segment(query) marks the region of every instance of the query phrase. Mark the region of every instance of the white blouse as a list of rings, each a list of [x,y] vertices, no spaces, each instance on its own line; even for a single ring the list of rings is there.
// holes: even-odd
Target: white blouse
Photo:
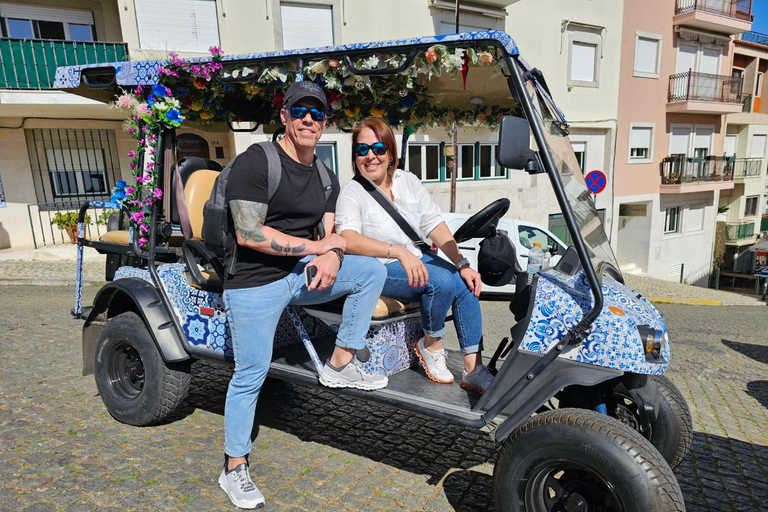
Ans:
[[[352,230],[363,235],[388,243],[404,246],[414,255],[421,257],[422,253],[391,217],[362,186],[354,180],[350,180],[342,189],[336,203],[335,221],[336,232],[340,234],[347,230]],[[425,240],[431,231],[443,221],[439,206],[432,201],[430,195],[417,176],[407,171],[397,169],[393,174],[392,192],[396,209],[411,227]],[[396,260],[393,258],[377,258],[385,264]]]

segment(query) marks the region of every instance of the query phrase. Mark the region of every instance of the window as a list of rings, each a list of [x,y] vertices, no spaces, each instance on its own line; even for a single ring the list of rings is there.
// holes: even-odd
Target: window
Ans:
[[[0,3],[0,21],[4,21],[3,32],[10,38],[90,41],[95,39],[93,24],[93,16],[90,11],[55,7],[21,5],[23,4]]]
[[[179,51],[207,53],[209,48],[220,44],[217,9],[215,0],[167,0],[160,2],[153,0],[134,0],[139,36],[139,44],[142,49],[150,49],[164,51]]]
[[[665,212],[665,216],[664,233],[675,233],[679,232],[679,228],[680,206],[677,207],[667,208]]]
[[[334,42],[334,28],[332,7],[328,5],[300,4],[281,4],[280,8],[282,23],[282,29],[283,49],[287,50],[292,49],[307,48],[323,46],[332,46]]]
[[[634,70],[634,76],[650,78],[658,78],[660,63],[661,35],[642,32],[636,32]]]
[[[412,143],[408,145],[408,155],[407,170],[417,175],[423,181],[438,181],[440,178],[440,145],[436,143],[428,144]]]
[[[492,178],[505,178],[507,175],[506,169],[500,166],[499,165],[496,160],[496,154],[497,144],[479,144],[479,174],[481,179]]]
[[[704,204],[691,204],[686,211],[686,232],[693,232],[703,230],[704,210]]]
[[[106,195],[109,189],[106,174],[106,164],[103,149],[46,149],[45,154],[51,177],[54,197],[85,196],[95,196]]]
[[[582,172],[585,170],[586,158],[586,150],[587,142],[573,141],[571,142],[574,153],[579,164],[579,167]]]
[[[757,74],[755,92],[755,97],[761,97],[761,94],[763,86],[763,72],[758,72]]]
[[[533,244],[536,242],[540,243],[543,250],[546,250],[556,245],[558,245],[553,238],[549,236],[543,231],[534,227],[528,226],[519,226],[518,230],[519,240],[521,245],[529,250],[533,248]]]
[[[648,124],[634,123],[630,125],[629,150],[629,163],[652,163],[652,141],[655,124]]]
[[[456,179],[474,179],[475,161],[475,144],[459,144],[458,148],[460,156],[459,163],[459,172]]]
[[[750,158],[761,158],[765,156],[766,148],[766,140],[768,136],[764,135],[752,135],[752,142],[750,150]]]
[[[600,64],[602,49],[602,41],[600,33],[596,31],[580,31],[572,31],[569,40],[568,71],[568,75],[567,85],[571,86],[588,87],[599,87]]]
[[[315,152],[319,160],[321,160],[326,167],[334,172],[338,176],[337,154],[336,143],[327,143],[319,142],[316,147]]]
[[[751,196],[746,198],[744,215],[745,217],[756,216],[758,211],[759,196]]]
[[[562,241],[568,246],[573,245],[573,239],[567,227],[562,213],[558,213],[556,214],[550,214],[548,221],[548,228],[551,233]],[[605,209],[598,209],[597,212],[599,218],[602,224],[605,225]]]

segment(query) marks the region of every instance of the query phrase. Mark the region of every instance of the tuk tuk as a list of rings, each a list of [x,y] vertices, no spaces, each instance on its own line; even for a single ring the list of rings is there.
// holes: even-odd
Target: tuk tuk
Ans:
[[[543,176],[537,183],[551,186],[573,242],[554,267],[529,276],[518,267],[509,274],[517,282],[509,313],[510,333],[488,363],[498,374],[484,394],[426,380],[416,366],[411,344],[420,334],[419,308],[383,297],[370,323],[366,367],[387,374],[390,384],[382,390],[328,389],[338,393],[481,430],[499,445],[493,478],[497,511],[683,511],[683,495],[672,471],[691,450],[692,420],[683,396],[664,375],[670,361],[670,342],[662,317],[649,301],[626,286],[569,141],[568,122],[551,95],[542,72],[526,63],[508,33],[491,31],[230,56],[213,47],[210,58],[161,60],[64,67],[57,71],[55,86],[126,108],[126,127],[138,143],[130,155],[134,181],[117,190],[110,201],[84,203],[79,211],[78,266],[74,316],[83,319],[83,374],[93,374],[107,410],[116,420],[141,427],[164,421],[184,399],[190,384],[189,362],[197,358],[232,364],[232,348],[222,290],[226,274],[219,256],[207,247],[201,235],[202,213],[218,169],[186,169],[175,157],[175,130],[184,123],[279,135],[278,122],[283,92],[294,80],[314,80],[329,91],[328,123],[346,132],[363,116],[378,115],[403,132],[403,146],[415,130],[444,127],[449,131],[478,125],[498,131],[497,162],[514,172]],[[332,349],[341,307],[339,303],[286,310],[276,332],[270,376],[307,386],[318,386],[318,369]],[[510,201],[502,197],[469,218],[455,233],[457,241],[494,236]],[[82,252],[88,246],[107,256],[107,280],[89,307],[82,307]],[[88,208],[120,209],[111,229],[99,240],[85,239],[83,222]],[[189,226],[174,220],[172,192],[188,212]],[[449,368],[460,375],[460,357],[456,351],[448,356]],[[459,77],[477,76],[464,91]],[[482,105],[470,100],[477,95],[486,99]]]

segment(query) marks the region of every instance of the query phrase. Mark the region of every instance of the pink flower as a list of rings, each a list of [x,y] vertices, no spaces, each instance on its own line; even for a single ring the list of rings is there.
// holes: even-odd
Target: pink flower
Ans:
[[[148,225],[144,223],[143,223],[139,225],[139,231],[142,233],[147,233],[149,229]]]
[[[136,108],[136,111],[138,114],[145,115],[150,113],[148,109],[148,107],[147,103],[143,102],[144,103],[140,103]],[[140,119],[139,117],[137,120]]]
[[[126,110],[130,109],[133,105],[133,101],[132,97],[126,94],[124,94],[119,97],[117,101],[117,104],[119,108]]]
[[[132,158],[136,157],[137,155],[137,153],[135,151],[131,150],[128,154],[129,157]]]
[[[148,239],[144,237],[142,237],[138,239],[138,243],[140,247],[143,247],[147,245],[148,243]]]
[[[143,91],[143,87],[142,85],[138,85],[135,89],[135,94],[141,94]]]
[[[154,162],[148,162],[146,166],[147,170],[152,171],[155,165]]]
[[[134,193],[135,189],[133,186],[130,186],[126,187],[125,191],[127,195],[130,195]]]
[[[150,155],[155,155],[157,151],[155,147],[150,147],[149,152]]]
[[[130,219],[136,223],[140,223],[142,220],[145,214],[142,210],[138,212],[134,212],[130,214]]]
[[[137,132],[136,128],[134,128],[132,127],[127,130],[128,133],[132,135],[136,133]]]
[[[156,200],[160,200],[162,197],[163,193],[161,189],[159,188],[155,188],[153,194],[153,195]]]
[[[137,165],[136,162],[130,162],[129,167],[132,169],[136,169]]]

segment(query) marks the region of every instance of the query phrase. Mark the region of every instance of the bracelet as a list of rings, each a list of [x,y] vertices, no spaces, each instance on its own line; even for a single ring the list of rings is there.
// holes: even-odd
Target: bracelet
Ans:
[[[393,245],[394,244],[390,243],[387,250],[386,258],[389,259],[391,254],[391,250]]]
[[[341,249],[337,248],[334,248],[330,250],[335,253],[337,256],[341,265],[344,259],[344,253]]]
[[[469,266],[470,264],[470,262],[468,258],[464,257],[464,258],[455,264],[457,270],[461,270],[461,267],[465,265]]]

